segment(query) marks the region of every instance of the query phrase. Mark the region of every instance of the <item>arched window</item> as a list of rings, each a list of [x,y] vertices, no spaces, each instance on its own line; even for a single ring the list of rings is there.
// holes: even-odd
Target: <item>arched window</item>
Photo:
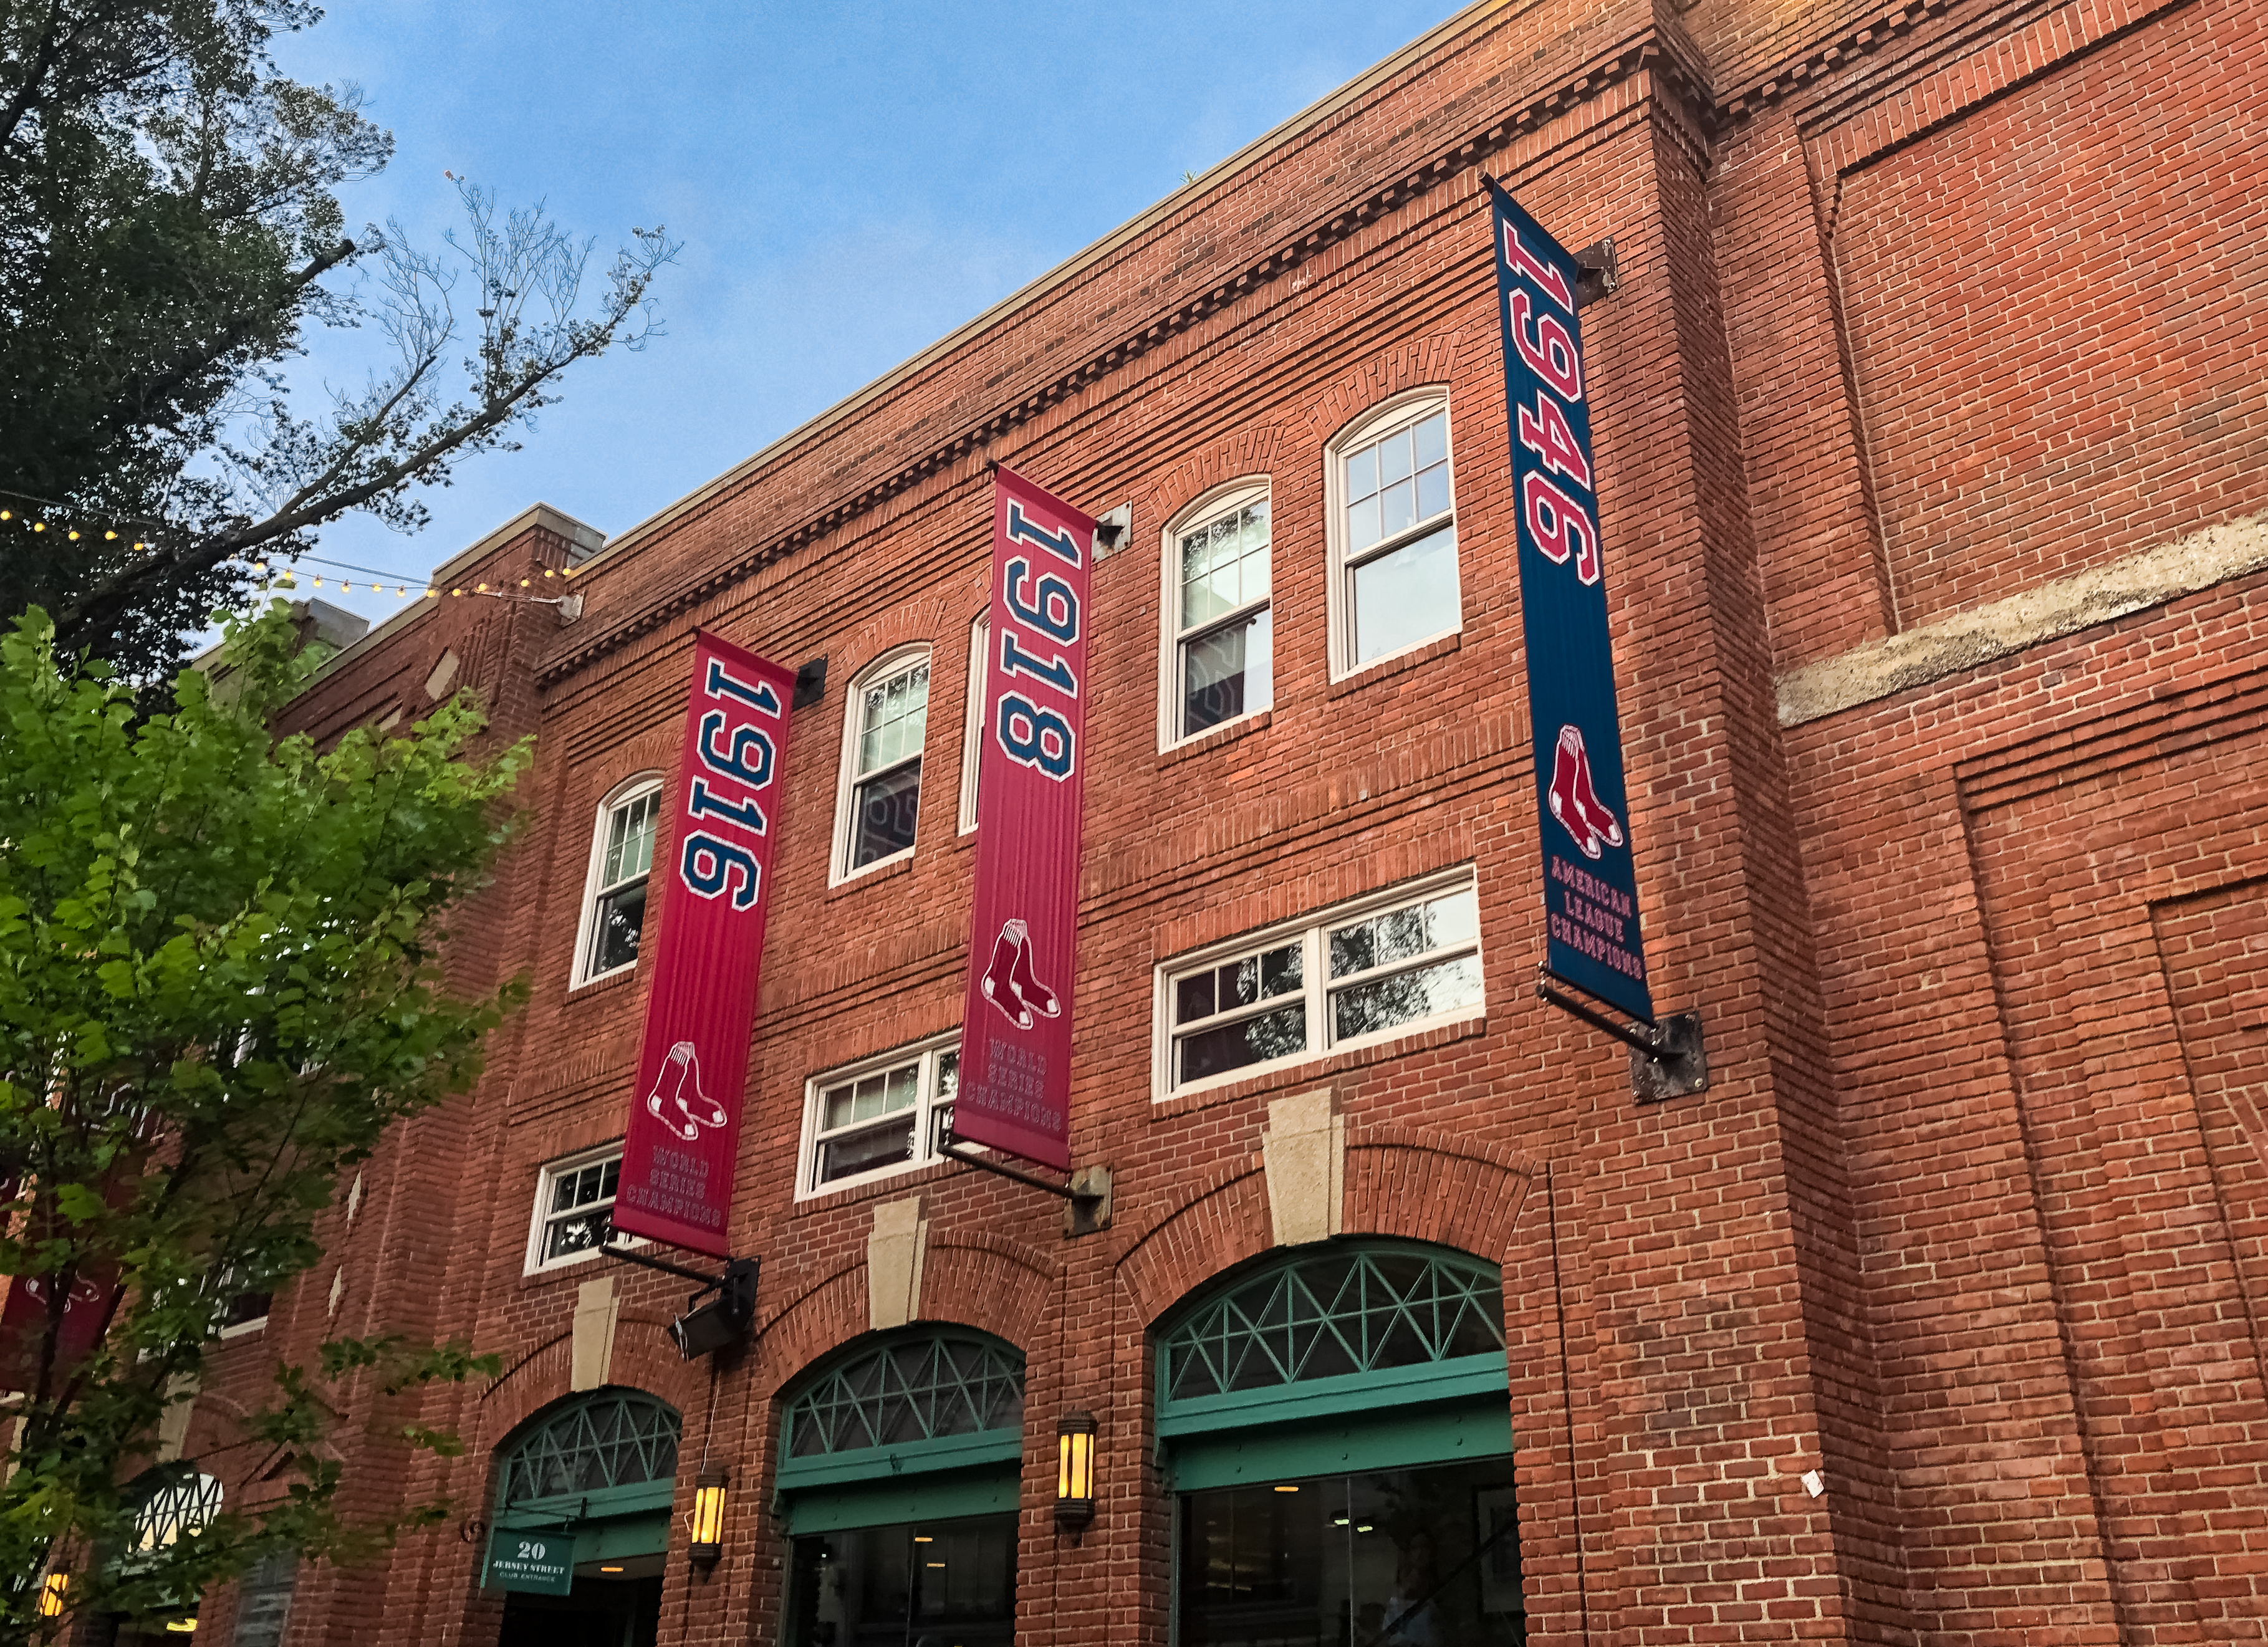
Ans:
[[[556,1402],[519,1427],[498,1448],[494,1518],[481,1582],[498,1585],[509,1592],[501,1636],[505,1642],[556,1639],[558,1603],[519,1592],[527,1588],[615,1614],[627,1606],[636,1623],[614,1639],[652,1639],[659,1599],[661,1565],[668,1546],[681,1425],[678,1409],[644,1391],[608,1386]],[[563,1592],[546,1582],[531,1583],[512,1563],[548,1560],[562,1565],[571,1561],[571,1591]]]
[[[900,649],[876,661],[854,680],[846,696],[844,741],[838,794],[836,845],[832,880],[837,883],[913,851],[917,827],[931,671],[930,650],[924,645]]]
[[[926,1324],[858,1341],[799,1380],[785,1401],[777,1484],[792,1540],[783,1642],[911,1640],[1006,1642],[1012,1634],[1025,1359],[1013,1347],[971,1329]]]
[[[840,1459],[884,1450],[939,1446],[954,1454],[966,1452],[968,1437],[986,1446],[1004,1437],[1020,1437],[1025,1359],[1011,1347],[981,1335],[946,1328],[924,1329],[869,1347],[813,1376],[786,1408],[782,1453],[787,1460]]]
[[[129,1543],[129,1556],[148,1556],[196,1535],[221,1511],[224,1497],[223,1484],[216,1478],[185,1467],[151,1482],[137,1510]]]
[[[601,1494],[674,1482],[681,1422],[674,1408],[641,1391],[612,1387],[578,1398],[542,1416],[510,1445],[504,1456],[499,1482],[500,1504],[519,1509],[540,1501]],[[668,1500],[666,1489],[659,1501],[666,1509]]]
[[[1214,490],[1176,515],[1165,529],[1164,709],[1161,748],[1272,706],[1271,525],[1270,488],[1266,478],[1246,478]]]
[[[1228,1640],[1257,1595],[1248,1575],[1268,1575],[1269,1634],[1286,1639],[1341,1639],[1351,1624],[1357,1640],[1463,1642],[1521,1639],[1522,1607],[1500,1273],[1493,1264],[1445,1248],[1386,1240],[1342,1239],[1280,1250],[1226,1277],[1169,1315],[1157,1334],[1158,1435],[1175,1504],[1180,1570],[1189,1577],[1176,1599],[1182,1639]]]
[[[1334,680],[1461,629],[1461,600],[1447,391],[1437,386],[1397,397],[1351,425],[1330,444],[1326,454],[1327,533],[1330,555],[1331,673]]]
[[[617,785],[599,805],[579,923],[574,982],[581,984],[636,966],[642,933],[661,795],[661,779],[659,774],[643,773]]]
[[[1495,1267],[1445,1248],[1325,1244],[1263,1267],[1187,1312],[1159,1343],[1161,1413],[1225,1397],[1297,1399],[1300,1386],[1336,1389],[1341,1379],[1371,1390],[1408,1383],[1427,1384],[1449,1363],[1479,1371],[1503,1385],[1502,1283]]]

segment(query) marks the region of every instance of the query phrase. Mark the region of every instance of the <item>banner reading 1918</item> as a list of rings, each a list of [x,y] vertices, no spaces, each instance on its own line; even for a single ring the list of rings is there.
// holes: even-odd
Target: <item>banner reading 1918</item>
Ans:
[[[1088,592],[1095,524],[1089,517],[1005,468],[996,469],[993,580],[984,683],[970,958],[953,1129],[955,1136],[1059,1169],[1069,1169],[1069,1092],[1083,775]]]
[[[1591,436],[1575,298],[1579,272],[1575,260],[1491,180],[1514,500],[1547,915],[1547,967],[1567,982],[1650,1024],[1653,1017],[1638,920],[1591,452]]]
[[[613,1220],[616,1229],[724,1258],[739,1126],[754,1021],[770,872],[784,776],[793,673],[706,632],[697,635],[691,692],[672,806],[657,824],[652,879],[659,897],[647,918],[660,920],[656,960]]]

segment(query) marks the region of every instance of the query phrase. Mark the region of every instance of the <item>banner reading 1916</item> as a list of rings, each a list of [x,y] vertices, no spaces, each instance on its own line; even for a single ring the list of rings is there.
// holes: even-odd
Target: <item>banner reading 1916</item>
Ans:
[[[1069,1085],[1083,779],[1088,592],[1095,524],[1089,517],[1005,468],[996,469],[993,582],[985,673],[970,958],[953,1127],[955,1136],[1059,1169],[1069,1169]]]
[[[723,1257],[757,990],[770,871],[783,793],[793,673],[706,632],[697,635],[692,685],[673,805],[657,825],[652,880],[660,892],[647,917],[660,920],[656,960],[613,1220],[615,1229]]]
[[[1580,270],[1574,258],[1491,180],[1518,547],[1547,909],[1547,967],[1561,978],[1651,1025],[1653,1016],[1638,920],[1592,461],[1591,436],[1575,298]]]

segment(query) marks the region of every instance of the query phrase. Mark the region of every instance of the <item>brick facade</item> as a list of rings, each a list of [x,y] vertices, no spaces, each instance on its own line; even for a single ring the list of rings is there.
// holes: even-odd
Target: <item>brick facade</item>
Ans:
[[[476,1094],[401,1129],[331,1217],[328,1259],[215,1362],[188,1451],[217,1448],[276,1353],[344,1329],[464,1337],[505,1354],[501,1379],[417,1408],[469,1442],[463,1458],[403,1468],[359,1438],[400,1415],[357,1388],[338,1435],[364,1511],[449,1496],[457,1515],[372,1570],[302,1575],[290,1642],[492,1643],[501,1604],[475,1586],[497,1442],[568,1390],[578,1285],[610,1268],[621,1304],[607,1379],[661,1395],[736,1483],[725,1560],[703,1579],[682,1558],[693,1467],[681,1467],[663,1642],[771,1642],[784,1581],[770,1489],[783,1389],[866,1328],[874,1205],[918,1193],[927,1229],[918,1313],[997,1334],[1028,1360],[1019,1640],[1165,1643],[1170,1525],[1153,1459],[1150,1330],[1174,1304],[1274,1239],[1261,1142],[1271,1100],[1327,1088],[1345,1130],[1341,1230],[1442,1243],[1501,1264],[1531,1640],[2169,1643],[2251,1638],[2268,1627],[2268,1430],[2259,1330],[2268,1279],[2268,413],[2255,357],[2268,320],[2263,9],[2252,0],[1848,0],[1810,7],[1476,6],[903,368],[593,554],[589,530],[539,507],[450,563],[442,586],[575,592],[581,612],[470,595],[424,602],[350,650],[290,714],[318,736],[420,713],[443,674],[484,695],[499,739],[535,735],[527,831],[455,932],[462,982],[534,981]],[[733,1244],[765,1261],[756,1338],[747,1353],[683,1365],[661,1335],[682,1284],[600,1262],[522,1273],[538,1168],[620,1133],[648,982],[644,968],[569,989],[596,807],[626,777],[673,761],[696,625],[789,664],[828,659],[827,696],[798,715],[746,1108]],[[799,1201],[796,1170],[807,1077],[958,1024],[973,837],[955,831],[969,629],[988,588],[990,458],[1133,526],[1095,573],[1072,1152],[1115,1173],[1113,1227],[1067,1240],[1055,1201],[950,1165]],[[1623,285],[1583,316],[1634,831],[1657,1001],[1706,1015],[1707,1092],[1640,1107],[1621,1049],[1534,999],[1540,894],[1484,168],[1570,246],[1614,236]],[[1486,1016],[1160,1101],[1152,1097],[1152,968],[1182,952],[1462,864],[1477,876]],[[1431,386],[1450,404],[1462,618],[1455,635],[1334,683],[1328,665],[1325,445],[1388,396]],[[1264,475],[1274,506],[1274,706],[1160,753],[1160,531],[1210,487]],[[919,842],[909,858],[829,886],[846,682],[886,651],[933,649]],[[1100,1515],[1078,1545],[1053,1526],[1053,1415],[1075,1406],[1100,1417]],[[2055,626],[2020,599],[2081,576],[2120,585],[2115,617]],[[1963,615],[1992,629],[1914,665],[1904,651]],[[1789,681],[1824,669],[1840,683],[1832,713],[1804,709]],[[247,1465],[231,1502],[281,1489]],[[2134,558],[2203,533],[2187,558]]]

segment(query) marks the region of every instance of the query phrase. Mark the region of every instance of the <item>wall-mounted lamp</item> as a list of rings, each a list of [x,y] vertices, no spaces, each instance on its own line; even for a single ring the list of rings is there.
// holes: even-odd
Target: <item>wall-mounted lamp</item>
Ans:
[[[720,1561],[729,1474],[723,1467],[704,1468],[696,1475],[688,1555],[692,1562],[705,1573]]]
[[[1064,1413],[1058,1423],[1058,1479],[1055,1513],[1058,1527],[1071,1533],[1075,1540],[1094,1517],[1094,1450],[1097,1425],[1093,1414],[1080,1410]]]
[[[39,1616],[48,1618],[60,1617],[63,1613],[70,1576],[62,1572],[50,1572],[44,1577],[38,1603]]]

